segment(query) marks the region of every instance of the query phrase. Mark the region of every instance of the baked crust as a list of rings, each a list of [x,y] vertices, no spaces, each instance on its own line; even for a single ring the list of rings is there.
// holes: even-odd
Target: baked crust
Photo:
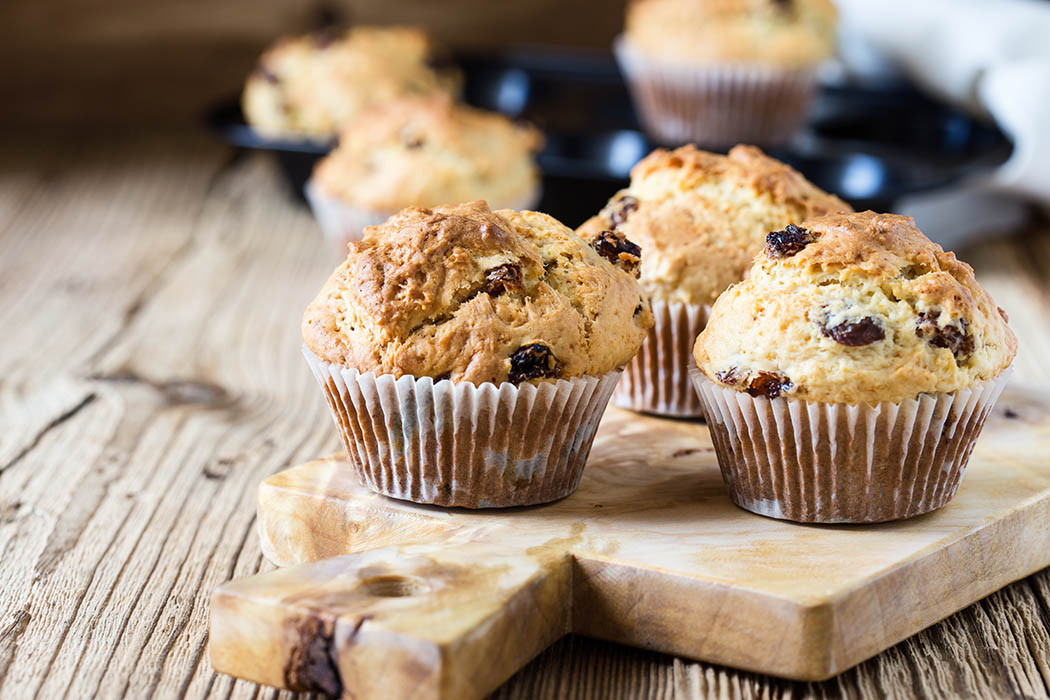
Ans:
[[[632,47],[650,56],[682,63],[736,62],[765,64],[792,69],[811,68],[831,56],[835,49],[837,11],[830,0],[633,0],[627,8],[625,36]]]
[[[413,97],[371,107],[343,128],[338,147],[316,166],[313,182],[328,194],[354,206],[393,213],[408,205],[426,207],[483,199],[496,208],[521,206],[539,190],[539,173],[532,154],[542,147],[542,136],[533,127],[516,124],[503,115],[456,104],[449,95],[437,94]]]
[[[636,353],[653,321],[648,302],[633,274],[601,257],[594,248],[550,216],[535,212],[491,211],[483,201],[453,206],[405,209],[380,226],[367,228],[363,240],[350,244],[348,258],[334,272],[305,313],[302,328],[305,345],[323,360],[366,371],[473,382],[540,381],[607,373],[625,364]],[[521,364],[542,359],[532,376]]]
[[[458,92],[458,75],[434,70],[427,64],[435,49],[422,29],[411,27],[376,27],[360,26],[339,35],[324,33],[280,39],[262,54],[254,71],[248,76],[242,96],[242,107],[247,121],[262,134],[274,137],[309,137],[326,140],[335,136],[341,126],[372,105],[411,95]]]
[[[657,149],[633,167],[630,187],[616,194],[602,211],[577,229],[582,238],[590,241],[603,230],[616,229],[643,248],[641,281],[649,296],[667,301],[703,305],[711,304],[729,285],[742,279],[769,231],[825,213],[852,211],[847,203],[819,189],[791,167],[767,156],[755,146],[738,145],[724,155],[703,151],[690,144],[671,151]]]
[[[951,392],[998,375],[1011,364],[1018,345],[1002,311],[976,281],[971,267],[925,237],[910,217],[870,212],[817,218],[772,235],[766,248],[757,255],[747,279],[726,291],[715,303],[706,327],[693,347],[697,365],[709,378],[742,391],[769,395],[770,380],[777,384],[775,394],[821,402],[854,403],[904,400],[925,392]]]

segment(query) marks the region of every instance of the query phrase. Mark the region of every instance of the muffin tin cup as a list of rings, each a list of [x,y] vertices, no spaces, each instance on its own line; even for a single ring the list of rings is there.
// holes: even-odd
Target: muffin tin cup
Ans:
[[[613,395],[613,403],[618,407],[651,414],[683,418],[703,418],[702,406],[690,380],[689,369],[695,367],[692,351],[697,337],[706,325],[711,307],[674,302],[652,301],[654,324],[638,353],[626,367],[623,375]]]
[[[304,194],[325,238],[335,250],[341,254],[345,254],[347,244],[353,241],[360,240],[366,227],[381,224],[398,211],[394,210],[379,210],[353,206],[329,194],[310,178],[304,187]],[[542,189],[538,186],[521,200],[504,204],[498,203],[492,205],[492,209],[505,208],[518,210],[531,209],[539,203]]]
[[[855,405],[814,402],[796,399],[755,397],[717,384],[696,368],[690,372],[702,402],[721,471],[733,502],[749,511],[775,518],[812,523],[872,523],[913,517],[942,507],[954,496],[977,438],[1010,373],[1009,368],[997,377],[951,393],[922,394],[918,399]]]
[[[379,494],[410,501],[451,507],[488,508],[533,505],[561,499],[576,490],[598,426],[621,372],[537,384],[486,383],[478,386],[468,382],[435,381],[429,377],[375,375],[323,361],[304,347],[304,354],[326,397],[349,460],[364,485]]]
[[[738,63],[711,63],[703,64],[673,63],[654,59],[635,49],[622,35],[615,42],[614,51],[645,129],[656,140],[669,144],[692,142],[709,147],[724,148],[740,143],[774,146],[782,144],[803,126],[817,91],[818,84],[816,71],[811,69],[787,69],[769,65]]]

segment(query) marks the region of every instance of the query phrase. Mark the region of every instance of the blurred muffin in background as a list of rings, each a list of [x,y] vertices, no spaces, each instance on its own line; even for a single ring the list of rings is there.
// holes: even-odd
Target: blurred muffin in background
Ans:
[[[347,242],[358,239],[366,226],[380,223],[399,210],[409,206],[430,207],[485,199],[493,209],[530,209],[538,202],[540,191],[539,171],[533,156],[542,145],[542,136],[532,126],[517,124],[502,115],[457,104],[448,95],[436,94],[428,96],[406,98],[372,107],[345,126],[336,149],[319,162],[306,189],[307,197],[327,238],[343,250]]]
[[[688,378],[693,344],[705,324],[713,302],[727,287],[743,278],[770,230],[823,214],[852,211],[847,203],[813,185],[794,169],[751,146],[737,145],[726,155],[705,152],[691,145],[671,151],[658,149],[634,166],[629,187],[615,195],[603,209],[577,230],[582,238],[613,247],[623,238],[641,247],[641,284],[651,299],[655,324],[639,354],[629,364],[613,399],[617,406],[645,412],[682,417],[702,417],[702,408]]]
[[[616,54],[645,127],[655,139],[674,144],[691,141],[706,145],[723,147],[740,142],[773,145],[786,141],[803,124],[816,91],[816,68],[834,53],[837,13],[830,0],[634,0],[628,6],[625,33],[616,40]]]
[[[242,108],[248,123],[267,137],[307,138],[326,140],[333,138],[342,126],[370,106],[412,95],[458,92],[460,77],[455,71],[435,70],[431,64],[437,50],[421,29],[410,27],[362,27],[339,33],[324,32],[306,36],[283,38],[265,51],[247,81],[242,96]]]

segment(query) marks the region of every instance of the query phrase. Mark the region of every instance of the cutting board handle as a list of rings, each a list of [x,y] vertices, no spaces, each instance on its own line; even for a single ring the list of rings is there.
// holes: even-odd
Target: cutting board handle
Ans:
[[[511,556],[499,547],[467,542],[456,546],[421,544],[384,548],[286,568],[220,586],[213,594],[210,643],[211,659],[215,669],[292,690],[345,694],[358,698],[440,698],[483,697],[570,629],[572,557]]]

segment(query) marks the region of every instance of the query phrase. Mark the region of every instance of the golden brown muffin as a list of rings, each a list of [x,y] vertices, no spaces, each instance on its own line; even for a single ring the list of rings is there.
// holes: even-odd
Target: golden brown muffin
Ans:
[[[305,313],[302,329],[306,346],[323,360],[366,372],[440,378],[476,383],[538,381],[605,374],[625,364],[635,354],[653,321],[648,304],[631,268],[637,263],[636,249],[618,238],[618,245],[590,246],[554,218],[537,212],[491,211],[483,201],[447,207],[406,209],[379,226],[367,228],[363,240],[350,244],[347,260],[337,268]]]
[[[800,398],[813,401],[850,404],[902,401],[926,392],[951,392],[1000,375],[1012,362],[1018,345],[1002,311],[976,281],[971,267],[923,236],[910,217],[868,212],[818,218],[768,234],[766,248],[757,256],[748,278],[725,292],[714,305],[706,328],[695,343],[694,354],[698,367],[709,379],[755,396]]]
[[[806,68],[814,66],[832,55],[835,46],[837,11],[830,0],[633,0],[627,9],[625,37],[634,49],[652,57],[680,63],[729,62],[768,64],[786,68]]]
[[[535,198],[539,185],[539,173],[532,154],[542,146],[542,137],[532,127],[517,125],[502,115],[456,104],[448,95],[438,94],[407,98],[368,109],[344,128],[337,148],[317,165],[312,182],[323,192],[353,206],[392,213],[408,206],[428,207],[483,199],[496,208],[526,206]]]
[[[342,126],[370,106],[410,95],[455,91],[456,79],[448,74],[438,73],[427,64],[433,50],[425,32],[413,27],[356,27],[341,35],[326,33],[280,39],[264,53],[246,83],[242,97],[242,106],[247,121],[263,134],[273,137],[308,137],[327,139],[334,137]]]
[[[727,286],[743,278],[755,255],[761,249],[768,231],[821,214],[852,211],[848,204],[814,186],[794,169],[769,157],[753,146],[736,145],[727,156],[706,152],[688,144],[673,151],[657,149],[633,167],[630,187],[616,194],[600,213],[583,224],[577,232],[589,241],[606,229],[616,231],[639,245],[644,253],[641,271],[641,284],[654,299],[698,305],[710,305]]]

